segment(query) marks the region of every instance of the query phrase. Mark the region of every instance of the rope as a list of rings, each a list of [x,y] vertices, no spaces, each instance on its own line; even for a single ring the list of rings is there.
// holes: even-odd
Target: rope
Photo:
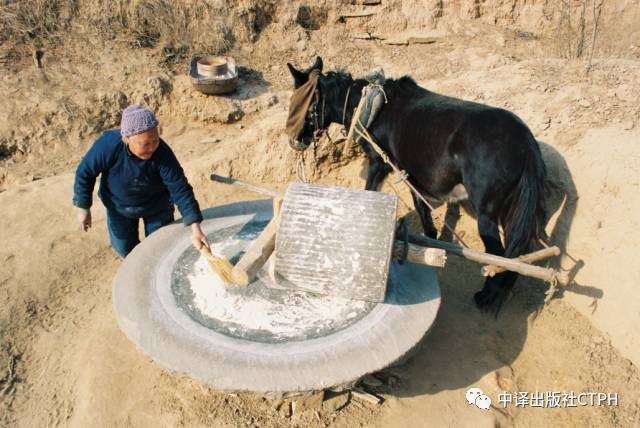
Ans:
[[[304,152],[300,151],[298,154],[296,173],[299,180],[304,183],[308,183],[308,181],[306,177],[305,169],[305,165]]]
[[[402,181],[401,178],[394,183],[387,181],[387,183],[391,188],[393,191],[397,196],[399,200],[405,208],[409,211],[410,211],[414,208],[412,204],[410,205],[402,195],[398,189],[394,184],[398,183]],[[437,220],[441,221],[443,224],[446,223],[445,218],[445,216],[439,214],[433,213],[434,218]]]
[[[550,302],[556,293],[558,288],[558,280],[556,274],[554,274],[550,280],[546,281],[549,285],[549,287],[545,294],[545,298],[544,302],[545,306]]]
[[[401,203],[402,203],[410,212],[413,207],[408,203],[406,201],[402,196],[398,190],[393,183],[389,182],[387,182],[397,196]]]
[[[350,152],[353,141],[353,134],[354,134],[357,122],[361,114],[362,107],[365,101],[366,96],[367,92],[367,85],[362,89],[362,93],[360,101],[354,111],[352,118],[351,125],[348,132],[345,144],[342,152],[347,154]]]
[[[388,102],[388,100],[385,90],[384,92],[384,87],[379,83],[370,83],[366,89],[366,92],[368,92],[371,87],[375,87],[379,89],[382,93],[385,99],[385,104],[389,103]]]

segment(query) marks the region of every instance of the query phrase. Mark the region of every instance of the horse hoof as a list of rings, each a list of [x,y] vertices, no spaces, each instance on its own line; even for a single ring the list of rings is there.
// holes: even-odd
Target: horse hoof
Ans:
[[[504,302],[507,294],[502,290],[491,287],[485,287],[480,291],[475,293],[474,297],[474,301],[479,310],[485,313],[492,314],[497,317]]]

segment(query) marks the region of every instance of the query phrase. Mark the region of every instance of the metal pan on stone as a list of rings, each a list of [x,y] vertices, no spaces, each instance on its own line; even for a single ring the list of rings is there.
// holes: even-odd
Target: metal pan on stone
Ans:
[[[199,75],[215,78],[215,77],[224,75],[228,72],[227,60],[225,57],[217,56],[205,56],[207,57],[200,58],[197,62],[197,70]]]
[[[238,76],[235,60],[231,57],[215,56],[207,56],[203,57],[193,57],[190,64],[189,73],[191,83],[195,89],[205,94],[223,94],[232,92],[236,89]]]

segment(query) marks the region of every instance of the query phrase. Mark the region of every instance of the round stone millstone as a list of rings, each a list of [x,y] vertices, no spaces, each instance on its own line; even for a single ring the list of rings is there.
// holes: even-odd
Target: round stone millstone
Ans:
[[[208,264],[192,246],[189,229],[177,223],[159,229],[137,246],[121,265],[113,284],[113,306],[119,326],[140,350],[166,369],[184,374],[220,390],[271,393],[317,390],[350,383],[369,373],[382,369],[402,357],[419,342],[434,322],[440,303],[440,296],[435,268],[407,263],[402,266],[394,262],[391,266],[387,293],[384,304],[317,295],[302,291],[283,289],[271,283],[264,269],[252,284],[241,289],[225,285],[209,271]],[[249,201],[205,210],[202,226],[212,245],[214,253],[235,262],[266,225],[272,215],[271,201]]]

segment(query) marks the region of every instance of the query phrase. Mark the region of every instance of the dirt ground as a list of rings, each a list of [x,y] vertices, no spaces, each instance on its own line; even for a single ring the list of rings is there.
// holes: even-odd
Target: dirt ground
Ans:
[[[640,241],[638,179],[640,152],[640,44],[632,44],[625,55],[595,57],[590,73],[585,75],[585,61],[560,58],[547,49],[544,41],[484,22],[475,22],[473,26],[459,25],[432,32],[438,39],[432,44],[393,46],[374,41],[351,41],[348,26],[309,31],[278,25],[267,26],[253,43],[237,43],[230,52],[242,67],[238,92],[228,97],[208,97],[192,92],[184,67],[160,66],[155,50],[132,50],[121,41],[92,38],[79,29],[71,40],[46,52],[42,69],[34,68],[29,57],[3,67],[0,89],[5,96],[0,104],[0,200],[0,372],[0,426],[132,426],[339,426],[555,426],[640,427],[640,343],[636,326],[640,319],[634,281],[640,274],[635,248]],[[306,67],[316,55],[322,55],[326,69],[346,68],[358,77],[378,65],[392,78],[408,73],[430,90],[507,108],[518,114],[538,137],[549,169],[548,198],[554,214],[548,230],[567,253],[561,265],[575,272],[575,281],[544,306],[546,284],[521,277],[509,302],[497,320],[477,312],[471,298],[482,283],[478,265],[451,256],[440,276],[443,303],[435,325],[405,364],[377,373],[383,384],[372,389],[385,399],[379,406],[353,400],[342,409],[287,413],[291,399],[284,402],[246,394],[224,394],[163,370],[137,350],[119,330],[111,309],[111,282],[121,262],[109,247],[102,205],[93,206],[94,226],[87,234],[77,231],[71,201],[75,165],[102,130],[118,125],[118,112],[130,102],[141,102],[159,111],[163,136],[177,154],[203,208],[257,197],[207,180],[215,172],[282,189],[295,177],[295,156],[282,136],[292,84],[285,61]],[[561,391],[618,393],[619,405],[552,409],[495,406],[485,412],[467,404],[463,395],[469,387],[478,387],[496,398],[499,391]],[[363,156],[358,152],[342,154],[342,146],[323,140],[314,155],[306,152],[307,176],[314,182],[363,187]],[[464,212],[456,227],[473,246],[482,249],[473,217]],[[388,179],[382,191],[399,191],[401,198],[410,201],[408,193]],[[413,209],[402,205],[402,212],[417,226]],[[437,210],[440,226],[445,207]]]

